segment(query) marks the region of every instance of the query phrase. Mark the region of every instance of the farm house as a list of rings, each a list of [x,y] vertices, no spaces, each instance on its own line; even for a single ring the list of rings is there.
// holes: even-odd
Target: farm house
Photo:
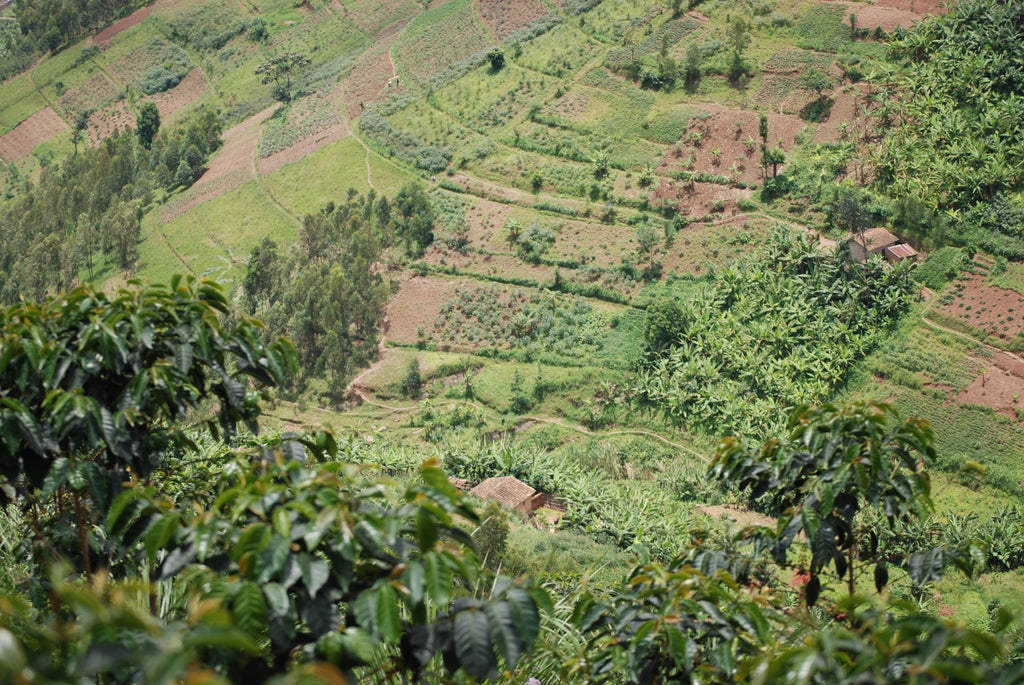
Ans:
[[[859,262],[868,260],[869,255],[881,255],[890,263],[916,258],[917,252],[911,246],[901,243],[900,239],[885,228],[878,227],[865,231],[862,235],[858,235],[847,241],[847,247],[853,260]]]
[[[534,496],[537,490],[511,476],[487,478],[471,490],[470,494],[485,500],[497,502],[507,508],[518,510],[528,517],[534,510]]]

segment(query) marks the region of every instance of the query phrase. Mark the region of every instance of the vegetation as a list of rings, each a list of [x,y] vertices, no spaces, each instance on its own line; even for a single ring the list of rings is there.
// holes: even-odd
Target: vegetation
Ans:
[[[661,304],[650,312],[645,333],[650,352],[634,388],[638,401],[686,425],[696,425],[712,433],[769,436],[777,429],[776,407],[820,402],[829,396],[855,362],[866,354],[907,309],[914,287],[909,268],[887,268],[879,261],[851,265],[843,255],[823,255],[809,240],[779,232],[756,262],[720,271],[706,288],[690,293],[686,301]]]
[[[256,2],[244,17],[233,0],[160,4],[93,43],[68,41],[42,60],[39,22],[26,34],[16,6],[0,10],[0,62],[29,69],[0,83],[0,298],[8,305],[0,348],[0,490],[15,503],[0,515],[0,681],[505,682],[1020,682],[1022,496],[1024,433],[1018,363],[1009,351],[1024,349],[1020,185],[1015,173],[1019,6],[971,0],[926,20],[920,2],[898,14],[922,23],[886,34],[878,12],[812,1],[501,0]],[[842,241],[883,225],[921,251],[923,264],[851,263]],[[455,489],[510,475],[538,490],[532,515],[478,502]],[[181,268],[197,274],[163,287],[124,282],[167,278]]]

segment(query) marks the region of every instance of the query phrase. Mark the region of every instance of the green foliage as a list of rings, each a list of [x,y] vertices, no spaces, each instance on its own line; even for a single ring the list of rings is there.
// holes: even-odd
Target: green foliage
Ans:
[[[482,573],[468,536],[453,524],[455,515],[473,522],[479,519],[433,463],[423,465],[419,482],[407,488],[398,506],[390,506],[382,489],[357,481],[352,467],[337,462],[310,467],[303,464],[301,444],[285,442],[265,449],[254,463],[243,460],[218,478],[215,501],[198,515],[188,511],[168,511],[142,489],[125,492],[119,499],[109,521],[113,533],[145,544],[137,550],[155,562],[158,548],[168,552],[159,565],[161,578],[177,577],[187,568],[191,586],[231,610],[234,624],[267,649],[266,664],[250,664],[245,672],[270,674],[288,671],[295,647],[306,644],[302,659],[330,662],[352,679],[352,669],[369,664],[378,644],[394,648],[393,667],[419,675],[432,669],[431,661],[438,652],[452,672],[461,669],[478,679],[494,675],[500,657],[512,668],[540,630],[537,603],[544,596],[527,586],[499,579],[486,600],[458,596],[461,582],[474,586]],[[332,454],[336,449],[328,435],[321,434],[306,441],[314,453]],[[238,677],[242,664],[232,658],[222,667]],[[161,545],[150,544],[159,530]]]
[[[1024,149],[1016,142],[1021,139],[1019,111],[1016,104],[1024,93],[1019,75],[1024,65],[1019,46],[1024,39],[1024,8],[1018,2],[1004,3],[991,0],[969,0],[957,4],[951,11],[923,22],[906,32],[900,31],[890,46],[891,55],[904,63],[911,89],[923,97],[899,98],[888,82],[879,94],[879,105],[873,114],[882,126],[898,112],[900,122],[886,131],[886,138],[878,145],[876,167],[880,184],[894,195],[920,197],[932,207],[963,209],[1020,188],[1024,177]]]
[[[132,53],[133,58],[137,53],[141,64],[133,65],[133,70],[141,74],[136,83],[138,88],[144,95],[148,95],[166,91],[178,85],[188,74],[194,66],[190,57],[181,47],[156,37],[140,49]]]
[[[658,354],[652,347],[635,385],[636,398],[641,404],[662,412],[673,420],[714,434],[767,435],[776,430],[776,406],[822,401],[845,376],[850,367],[876,344],[885,329],[891,327],[908,307],[914,287],[908,266],[888,267],[877,261],[850,265],[842,254],[823,256],[808,239],[777,232],[765,253],[745,266],[734,266],[717,273],[709,285],[679,304],[683,315],[672,312],[673,322],[661,322],[662,310],[656,307],[650,327],[652,341],[664,341],[665,334],[679,336],[672,347]]]
[[[495,286],[482,286],[473,289],[460,287],[453,299],[443,304],[434,325],[432,337],[448,340],[464,338],[474,343],[513,347],[535,353],[550,352],[576,359],[599,352],[601,346],[601,338],[606,326],[587,301],[577,298],[533,291],[514,290],[503,292]]]
[[[396,198],[394,207],[383,197],[372,193],[304,217],[297,248],[283,254],[272,240],[265,240],[251,253],[243,286],[243,298],[250,311],[267,319],[267,336],[286,335],[295,342],[300,368],[294,389],[301,391],[312,378],[323,374],[329,378],[328,397],[339,398],[354,370],[367,364],[376,353],[378,329],[389,291],[375,268],[385,248],[392,244],[399,230],[399,221],[408,221]]]
[[[848,595],[854,595],[856,579],[865,573],[865,565],[874,567],[878,592],[887,584],[886,564],[904,561],[877,546],[881,519],[867,514],[882,513],[889,527],[912,518],[921,518],[931,511],[930,482],[917,466],[935,460],[934,437],[928,422],[913,419],[901,423],[898,414],[886,405],[864,404],[839,408],[829,405],[814,409],[799,407],[789,416],[787,438],[752,449],[732,439],[725,439],[716,456],[712,471],[716,479],[741,491],[748,491],[750,499],[778,518],[774,530],[761,530],[762,544],[769,545],[776,562],[785,562],[796,535],[803,534],[811,553],[806,599],[809,606],[815,604],[821,583],[819,576],[833,564],[837,578],[846,584]],[[910,567],[918,561],[914,555],[905,560]]]
[[[78,38],[95,33],[102,27],[149,3],[142,0],[115,0],[111,2],[82,3],[70,0],[43,0],[37,3],[13,3],[11,7],[17,22],[9,22],[21,30],[11,38],[10,55],[5,55],[0,64],[0,82],[33,65],[40,53],[48,50],[54,52],[73,43]],[[4,35],[0,32],[0,45]],[[8,22],[0,22],[6,26]]]
[[[167,23],[167,30],[171,39],[199,50],[212,52],[220,49],[232,38],[244,32],[247,27],[247,21],[238,17],[237,8],[227,0],[214,0],[185,11],[177,15]]]
[[[267,22],[261,15],[249,22],[246,32],[249,40],[262,43],[267,41],[269,37]]]
[[[289,103],[292,98],[292,78],[297,75],[304,69],[310,65],[311,61],[307,56],[291,52],[286,52],[261,64],[256,68],[254,73],[260,78],[260,82],[265,85],[270,83],[274,84],[272,93],[274,98],[282,102]]]
[[[952,247],[943,247],[931,253],[926,261],[915,271],[914,278],[925,286],[935,291],[941,291],[959,272],[961,264],[961,249]]]
[[[434,240],[433,228],[435,220],[435,215],[428,195],[419,184],[410,184],[403,187],[395,197],[393,217],[396,237],[405,242],[408,253],[415,258],[421,257]]]
[[[144,148],[149,149],[152,147],[152,143],[160,127],[160,118],[159,111],[155,103],[151,101],[147,101],[142,105],[136,118],[136,133],[140,143]]]
[[[0,208],[0,225],[5,226],[4,240],[0,242],[0,302],[15,303],[21,295],[40,300],[48,293],[58,293],[73,286],[80,277],[94,278],[105,257],[113,268],[130,268],[134,261],[143,207],[151,203],[153,187],[173,188],[177,184],[173,175],[185,153],[193,145],[199,153],[180,180],[191,183],[220,142],[221,125],[216,113],[203,107],[174,127],[163,127],[147,152],[131,130],[107,139],[104,144],[67,158],[60,167],[46,167],[36,182]]]
[[[495,72],[500,71],[505,65],[505,57],[503,51],[499,48],[492,48],[487,54],[487,59],[490,64],[491,70]]]
[[[422,380],[419,362],[415,357],[410,363],[408,367],[407,372],[402,382],[402,387],[403,393],[406,397],[414,399],[419,396],[422,386]]]

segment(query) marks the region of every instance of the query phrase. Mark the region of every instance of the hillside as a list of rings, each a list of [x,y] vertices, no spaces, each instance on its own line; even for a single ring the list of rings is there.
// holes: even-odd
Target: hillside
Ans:
[[[176,274],[213,278],[227,289],[231,322],[250,314],[266,322],[263,341],[286,334],[295,345],[299,370],[266,410],[266,425],[285,431],[331,424],[349,443],[347,457],[405,481],[428,456],[469,484],[508,474],[564,500],[566,512],[550,512],[551,538],[514,526],[508,566],[571,584],[605,561],[620,571],[638,544],[662,561],[674,558],[690,529],[732,530],[760,505],[714,481],[704,470],[725,436],[756,442],[781,436],[791,407],[873,400],[929,422],[937,437],[931,485],[939,521],[962,521],[968,535],[1024,497],[1024,166],[1020,154],[1020,7],[977,0],[946,8],[937,0],[703,0],[678,3],[649,0],[157,0],[71,45],[73,37],[0,85],[0,300],[37,299],[89,280],[111,292],[133,279],[163,283]],[[992,601],[1020,607],[1017,561],[969,582],[942,581],[932,595],[935,611],[985,630]],[[920,253],[917,265],[849,264],[843,243],[874,226],[885,226]],[[159,112],[159,134],[144,146],[131,131],[148,102]],[[16,55],[18,14],[0,10],[0,54]],[[581,563],[564,562],[552,545],[573,548]],[[292,60],[293,72],[272,71],[279,59]]]

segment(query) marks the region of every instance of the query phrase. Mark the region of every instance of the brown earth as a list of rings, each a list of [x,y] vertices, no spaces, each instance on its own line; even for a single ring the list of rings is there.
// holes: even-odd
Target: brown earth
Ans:
[[[977,404],[989,406],[997,412],[1014,419],[1024,415],[1024,360],[1007,352],[1000,352],[995,355],[992,363],[964,389],[950,400],[958,404]]]
[[[684,170],[714,174],[750,184],[760,183],[761,171],[758,164],[760,155],[759,112],[702,104],[703,115],[692,118],[687,134],[674,146],[670,146],[663,161],[657,168],[657,172],[668,174]],[[794,146],[797,134],[807,125],[800,118],[784,114],[768,114],[769,129],[768,138],[770,146],[780,144],[785,151]],[[689,136],[694,133],[702,135],[700,142],[691,142]],[[683,164],[692,158],[692,163],[687,167]]]
[[[548,12],[542,0],[478,0],[478,7],[482,21],[494,34],[502,42],[516,31],[526,26]]]
[[[455,280],[443,280],[438,278],[414,277],[404,283],[401,289],[388,306],[386,317],[388,339],[397,343],[416,344],[418,337],[418,328],[422,327],[428,332],[432,330],[435,318],[440,315],[442,305],[455,296],[456,289],[464,284]]]
[[[847,136],[856,136],[864,133],[862,127],[865,122],[860,109],[865,103],[864,94],[866,89],[863,84],[855,86],[845,86],[838,89],[833,93],[834,101],[827,119],[818,125],[813,142],[818,143],[836,142],[843,138],[842,125],[846,124]]]
[[[210,201],[239,187],[252,178],[248,169],[239,168],[199,185],[195,184],[185,192],[175,197],[172,201],[161,207],[160,218],[163,224],[168,223],[206,202]]]
[[[104,48],[108,46],[114,37],[127,29],[140,23],[144,20],[149,17],[153,10],[153,6],[146,6],[134,12],[130,15],[114,23],[95,35],[92,39],[92,44]]]
[[[943,7],[947,2],[947,0],[875,0],[875,6],[893,8],[913,12],[921,16],[929,15],[934,16],[942,13]]]
[[[340,122],[303,139],[283,150],[259,159],[258,164],[258,170],[261,175],[267,175],[279,169],[288,164],[299,161],[308,155],[331,143],[351,135],[351,131],[347,123]]]
[[[946,292],[954,296],[952,301],[939,307],[937,310],[976,329],[1005,341],[1011,340],[1024,330],[1024,296],[1014,291],[985,284],[986,270],[982,268],[971,274],[966,274]]]
[[[404,87],[396,76],[396,70],[390,52],[391,46],[405,28],[407,21],[402,21],[388,28],[381,36],[372,48],[361,55],[343,86],[342,96],[346,115],[351,118],[359,117],[366,105],[381,102],[403,91]]]
[[[201,97],[209,88],[202,68],[194,68],[177,86],[167,91],[149,96],[157,105],[162,121],[166,123],[174,114],[184,109]]]
[[[710,518],[715,519],[725,519],[744,527],[754,525],[774,528],[776,524],[776,520],[765,515],[746,509],[717,505],[700,507],[697,509]]]
[[[235,189],[256,176],[256,153],[261,127],[280,104],[276,103],[230,129],[222,135],[224,143],[214,156],[204,173],[189,190],[161,209],[161,222],[167,223],[197,206]]]
[[[105,108],[91,114],[88,121],[87,132],[90,146],[94,147],[99,145],[104,139],[122,130],[135,128],[135,118],[129,110],[126,101],[120,100]]]
[[[0,156],[9,161],[15,161],[30,155],[35,146],[51,138],[69,128],[68,124],[58,116],[52,107],[46,107],[27,118],[10,131],[0,137]]]

